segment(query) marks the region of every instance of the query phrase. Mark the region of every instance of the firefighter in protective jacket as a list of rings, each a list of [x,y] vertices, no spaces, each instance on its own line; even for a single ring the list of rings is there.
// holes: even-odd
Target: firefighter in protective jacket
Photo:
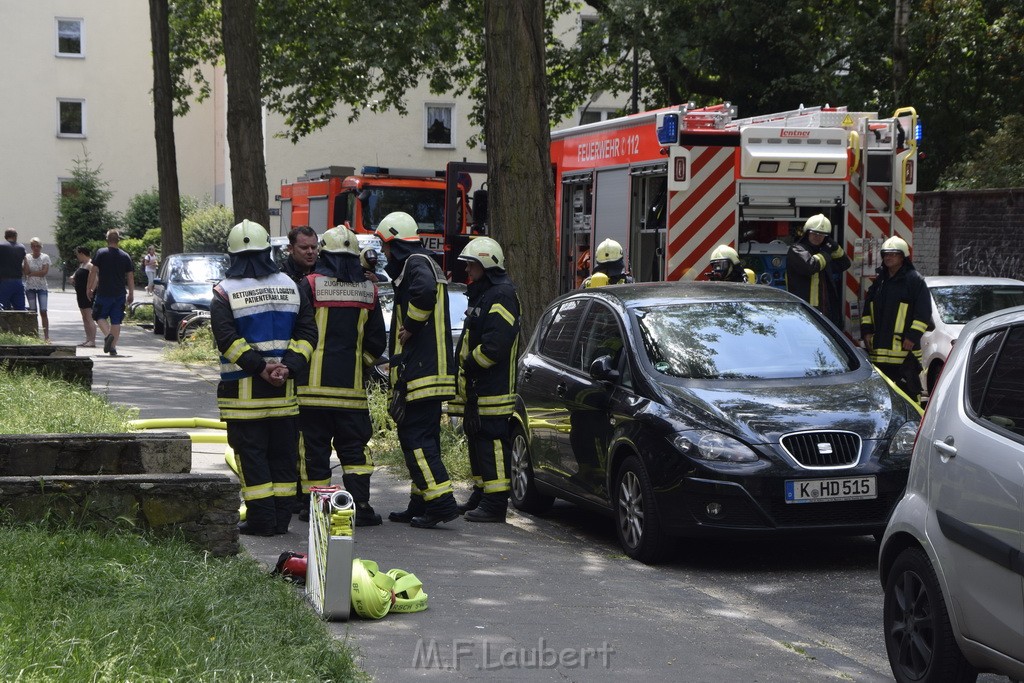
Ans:
[[[230,230],[227,247],[232,259],[224,279],[215,286],[211,307],[211,326],[220,354],[221,379],[216,393],[221,419],[226,422],[228,443],[238,456],[242,497],[246,504],[246,521],[238,527],[241,534],[266,536],[287,533],[297,484],[298,408],[293,379],[305,370],[317,339],[312,307],[293,281],[273,263],[268,232],[258,224],[245,219]]]
[[[608,238],[601,242],[597,247],[595,260],[594,273],[582,283],[581,288],[589,288],[633,282],[633,278],[626,273],[623,251],[621,245],[615,240]]]
[[[873,364],[914,400],[919,400],[922,387],[919,379],[922,352],[920,346],[921,337],[931,323],[931,302],[926,283],[909,258],[909,245],[901,238],[893,236],[887,239],[881,246],[883,265],[878,269],[876,278],[866,294],[864,314],[861,323],[861,333]]]
[[[446,277],[429,252],[421,246],[416,221],[406,212],[391,212],[376,227],[388,261],[386,269],[394,284],[394,300],[389,345],[392,397],[390,411],[396,422],[399,439],[411,477],[411,493],[409,507],[404,511],[391,513],[388,519],[421,528],[430,528],[459,517],[450,479],[441,458],[440,429],[442,402],[455,397],[455,378],[453,372],[451,330]]]
[[[364,277],[356,235],[343,225],[324,232],[320,245],[320,255],[313,272],[299,281],[300,290],[312,302],[319,337],[307,372],[299,379],[297,392],[300,409],[300,479],[306,503],[299,518],[308,521],[310,486],[329,486],[331,479],[330,458],[333,444],[343,468],[343,483],[355,502],[355,526],[380,525],[381,519],[370,504],[370,479],[374,466],[368,446],[373,431],[364,383],[364,368],[375,363],[386,350],[386,334],[383,316],[375,284]]]
[[[467,520],[477,522],[505,522],[510,488],[511,453],[510,418],[515,408],[516,376],[521,306],[513,283],[506,273],[503,253],[499,244],[491,238],[479,237],[469,242],[458,258],[466,263],[471,283],[468,288],[469,308],[456,352],[458,400],[449,404],[449,411],[454,414],[463,413],[474,489],[467,503],[458,507]]]
[[[739,255],[732,247],[723,244],[716,247],[710,257],[711,270],[708,276],[711,281],[739,282],[754,283],[756,279],[753,271],[742,266]]]
[[[820,311],[839,328],[843,328],[844,311],[843,290],[841,283],[836,283],[835,276],[849,268],[851,261],[842,247],[831,238],[832,227],[828,217],[818,213],[805,221],[802,235],[790,248],[787,255],[786,276],[787,290],[803,299]]]

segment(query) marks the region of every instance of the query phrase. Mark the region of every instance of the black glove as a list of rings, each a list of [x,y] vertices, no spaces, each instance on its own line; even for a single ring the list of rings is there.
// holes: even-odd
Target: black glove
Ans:
[[[838,245],[836,243],[831,237],[826,237],[822,243],[821,247],[822,251],[824,251],[830,254],[835,251]]]

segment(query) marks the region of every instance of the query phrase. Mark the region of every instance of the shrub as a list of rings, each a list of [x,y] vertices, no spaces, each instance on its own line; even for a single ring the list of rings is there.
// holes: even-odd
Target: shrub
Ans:
[[[221,205],[212,205],[198,210],[183,222],[183,244],[185,252],[225,252],[228,234],[234,223],[234,213],[229,209]]]
[[[63,192],[57,199],[57,217],[55,239],[61,260],[68,262],[75,261],[74,248],[80,245],[89,245],[97,241],[105,245],[105,232],[118,224],[119,216],[106,208],[113,194],[107,188],[109,183],[100,177],[101,167],[91,168],[88,153],[83,159],[74,159],[74,166],[70,171],[72,179],[65,184]]]

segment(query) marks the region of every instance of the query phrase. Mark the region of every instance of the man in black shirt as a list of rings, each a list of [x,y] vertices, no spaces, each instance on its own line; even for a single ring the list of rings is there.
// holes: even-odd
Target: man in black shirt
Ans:
[[[294,281],[297,282],[312,273],[317,260],[319,240],[316,232],[310,226],[299,226],[292,229],[288,234],[289,246],[289,252],[281,269]]]
[[[17,242],[17,231],[9,228],[5,231],[5,240],[0,243],[0,309],[9,310],[25,310],[26,306],[23,276],[23,266],[26,256],[25,246]]]
[[[134,265],[130,256],[118,247],[120,238],[118,230],[112,229],[106,232],[107,247],[99,249],[93,259],[93,267],[89,275],[87,293],[93,300],[93,317],[104,336],[103,351],[115,357],[126,304],[132,304],[134,288]]]

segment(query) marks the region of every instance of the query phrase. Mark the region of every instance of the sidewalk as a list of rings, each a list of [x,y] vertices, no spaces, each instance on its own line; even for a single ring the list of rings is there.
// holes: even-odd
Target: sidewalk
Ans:
[[[389,615],[380,621],[354,620],[328,624],[333,635],[358,649],[361,666],[379,681],[624,681],[815,681],[830,677],[861,681],[888,680],[882,654],[858,655],[858,661],[818,643],[814,634],[788,632],[785,623],[739,609],[702,584],[687,581],[684,575],[630,561],[608,544],[610,521],[588,522],[588,514],[566,505],[557,516],[574,520],[573,525],[511,513],[508,524],[474,524],[461,519],[428,531],[386,521],[387,512],[404,509],[409,494],[406,473],[382,468],[373,477],[371,502],[386,519],[382,526],[356,529],[355,556],[376,561],[382,570],[400,568],[417,574],[429,596],[429,609],[421,613]],[[211,368],[191,370],[162,361],[161,350],[171,343],[148,331],[126,325],[116,358],[108,357],[99,349],[78,349],[80,355],[94,356],[94,392],[106,394],[112,402],[138,406],[141,417],[217,417],[215,401],[216,372]],[[307,526],[294,518],[289,534],[269,538],[241,537],[246,552],[270,568],[282,551],[306,552]],[[84,339],[73,293],[56,291],[50,297],[51,336],[55,343],[76,344]],[[228,473],[221,445],[194,444],[193,471]]]

